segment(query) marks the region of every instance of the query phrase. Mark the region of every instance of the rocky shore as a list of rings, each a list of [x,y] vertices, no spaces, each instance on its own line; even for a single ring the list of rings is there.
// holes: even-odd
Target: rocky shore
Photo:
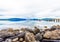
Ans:
[[[47,27],[46,25],[45,27],[46,29],[43,30],[39,28],[35,27],[33,28],[35,29],[30,28],[32,29],[26,28],[16,29],[12,29],[12,28],[0,30],[0,42],[45,42],[42,40],[47,39],[44,41],[49,40],[60,40],[60,25],[58,25],[54,26],[56,25],[52,26],[51,28],[47,28]]]

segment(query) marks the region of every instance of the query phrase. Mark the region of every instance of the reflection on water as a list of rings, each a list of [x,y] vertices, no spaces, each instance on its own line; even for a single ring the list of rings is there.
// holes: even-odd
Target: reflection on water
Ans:
[[[44,26],[52,27],[50,26],[60,24],[60,22],[53,22],[41,21],[22,21],[16,22],[4,21],[0,21],[0,29],[2,29],[7,28],[5,27],[15,28],[26,27],[24,26],[28,27],[39,26],[41,26],[43,29],[43,25]],[[2,28],[2,27],[3,27],[4,28]]]

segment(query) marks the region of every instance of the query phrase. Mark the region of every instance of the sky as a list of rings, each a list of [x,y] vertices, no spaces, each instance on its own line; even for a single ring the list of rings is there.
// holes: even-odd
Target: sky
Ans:
[[[14,16],[19,17],[17,16],[24,17],[38,17],[36,18],[45,17],[59,17],[60,15],[60,0],[0,0],[0,15],[3,16],[1,15],[8,16]]]

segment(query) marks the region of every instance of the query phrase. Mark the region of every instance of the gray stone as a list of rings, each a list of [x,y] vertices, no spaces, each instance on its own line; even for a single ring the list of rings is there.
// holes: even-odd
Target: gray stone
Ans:
[[[12,40],[10,39],[6,39],[5,42],[12,42]]]
[[[35,35],[36,40],[42,40],[42,35],[39,33]]]

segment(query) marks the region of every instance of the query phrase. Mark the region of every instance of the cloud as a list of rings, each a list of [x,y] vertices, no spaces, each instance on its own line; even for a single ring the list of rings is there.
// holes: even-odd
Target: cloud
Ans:
[[[0,0],[0,8],[1,10],[0,10],[0,14],[2,14],[2,15],[9,15],[10,16],[10,15],[15,15],[15,16],[23,16],[23,17],[49,17],[49,16],[56,16],[59,15],[60,16],[59,14],[60,14],[60,10],[57,11],[57,10],[56,10],[56,12],[53,12],[54,10],[57,9],[58,7],[60,7],[60,0]],[[53,15],[56,14],[56,15]],[[32,15],[32,14],[34,14]],[[60,8],[59,8],[60,9]],[[7,10],[7,11],[6,10]]]

